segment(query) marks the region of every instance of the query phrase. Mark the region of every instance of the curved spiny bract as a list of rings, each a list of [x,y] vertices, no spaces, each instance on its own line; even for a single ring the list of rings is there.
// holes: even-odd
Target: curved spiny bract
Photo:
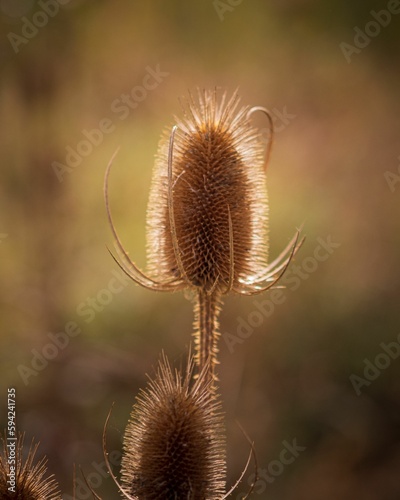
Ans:
[[[164,356],[160,363],[156,378],[150,381],[146,390],[141,392],[133,408],[130,421],[125,432],[121,482],[123,488],[129,495],[140,500],[173,500],[177,499],[194,500],[217,500],[223,497],[225,489],[226,466],[224,429],[220,404],[215,392],[210,390],[210,384],[206,379],[204,371],[195,382],[192,381],[193,363],[190,362],[185,375],[173,370]]]
[[[47,476],[46,458],[42,458],[35,463],[35,457],[39,445],[32,442],[27,453],[26,459],[23,457],[24,439],[24,435],[19,435],[15,443],[15,448],[12,447],[13,442],[8,442],[6,438],[2,438],[3,446],[2,454],[0,452],[0,496],[1,500],[61,500],[61,496],[58,489],[58,485],[53,476]],[[11,466],[15,466],[15,486],[11,489],[12,484],[8,482],[10,479]]]
[[[115,240],[115,247],[120,257],[119,261],[109,249],[109,251],[112,257],[123,272],[135,282],[147,289],[158,291],[175,291],[183,288],[182,280],[173,280],[173,283],[169,282],[165,282],[161,283],[153,280],[151,277],[146,275],[130,258],[121,241],[115,228],[111,213],[109,204],[108,181],[111,168],[115,157],[118,151],[118,148],[110,160],[106,169],[104,180],[104,196],[107,215],[111,230]]]

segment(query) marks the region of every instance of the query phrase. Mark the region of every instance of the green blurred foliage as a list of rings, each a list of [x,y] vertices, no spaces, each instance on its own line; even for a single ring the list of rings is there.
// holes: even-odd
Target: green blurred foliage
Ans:
[[[398,471],[400,464],[399,359],[395,359],[357,396],[349,376],[363,376],[365,358],[372,361],[383,351],[379,343],[396,341],[399,331],[399,185],[387,181],[399,173],[399,15],[392,15],[389,23],[347,62],[339,44],[354,44],[355,27],[362,29],[374,19],[370,12],[387,9],[389,2],[300,1],[266,2],[245,0],[219,14],[214,2],[145,2],[71,0],[14,51],[9,33],[20,35],[26,18],[31,21],[44,7],[39,1],[0,1],[0,119],[1,177],[0,194],[1,422],[4,427],[7,387],[17,387],[18,428],[41,441],[41,448],[66,494],[72,491],[73,462],[81,465],[88,476],[102,463],[101,432],[112,401],[116,401],[109,432],[109,450],[121,450],[121,439],[134,397],[152,372],[162,349],[179,364],[191,340],[192,306],[182,295],[155,294],[127,283],[89,323],[82,313],[91,298],[101,295],[118,269],[105,248],[113,243],[106,219],[102,193],[104,170],[115,149],[120,146],[110,181],[111,206],[121,238],[137,262],[145,268],[145,217],[154,156],[161,133],[179,110],[178,98],[196,87],[240,88],[243,103],[271,108],[278,126],[269,171],[271,257],[276,256],[303,222],[307,241],[296,258],[296,264],[307,267],[320,239],[330,238],[341,245],[302,280],[296,290],[285,289],[283,302],[243,340],[231,347],[226,333],[237,336],[240,321],[248,321],[260,298],[228,298],[221,316],[221,390],[227,417],[230,483],[238,476],[246,459],[245,440],[234,420],[238,419],[256,443],[259,468],[264,470],[280,455],[283,441],[296,439],[306,449],[272,481],[257,482],[255,497],[274,499],[386,499],[399,497]],[[49,343],[49,333],[63,332],[69,322],[76,322],[81,332],[25,384],[17,368],[31,365],[32,357]],[[68,145],[73,148],[106,117],[114,127],[77,166],[57,177],[53,162],[65,163]],[[169,75],[121,120],[112,103],[141,83],[148,69],[158,66]],[[119,498],[110,479],[102,479],[96,491],[104,498]],[[247,477],[238,490],[247,491]],[[259,127],[267,127],[260,116]]]

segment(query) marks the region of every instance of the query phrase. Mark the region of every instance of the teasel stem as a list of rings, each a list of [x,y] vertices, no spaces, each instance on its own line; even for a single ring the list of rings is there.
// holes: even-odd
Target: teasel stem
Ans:
[[[217,363],[217,356],[218,350],[217,343],[220,336],[218,318],[220,311],[221,299],[220,294],[215,292],[210,293],[200,289],[197,294],[195,306],[195,318],[194,322],[195,332],[194,334],[196,347],[196,361],[199,373],[208,365],[208,377],[215,379],[215,366]]]

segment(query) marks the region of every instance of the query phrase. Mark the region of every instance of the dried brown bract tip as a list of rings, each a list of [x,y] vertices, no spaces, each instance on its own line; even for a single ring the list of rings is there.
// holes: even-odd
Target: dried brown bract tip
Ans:
[[[183,375],[178,371],[173,371],[164,355],[160,362],[156,378],[150,381],[146,390],[141,392],[134,406],[124,439],[124,453],[122,461],[122,486],[124,491],[133,498],[140,500],[173,500],[177,499],[194,500],[214,500],[224,497],[226,468],[225,461],[225,436],[220,404],[214,392],[210,390],[209,383],[203,373],[194,383],[192,379],[193,363],[191,362]]]
[[[20,434],[15,442],[2,438],[2,443],[3,449],[0,455],[0,500],[61,500],[61,496],[56,482],[53,476],[47,476],[47,469],[46,467],[47,459],[43,458],[35,462],[35,457],[39,445],[32,442],[29,448],[26,458],[23,457],[23,448],[24,436]]]

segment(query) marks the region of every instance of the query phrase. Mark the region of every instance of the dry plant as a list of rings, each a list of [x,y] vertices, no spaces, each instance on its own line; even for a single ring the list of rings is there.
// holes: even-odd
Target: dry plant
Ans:
[[[176,122],[162,137],[156,158],[147,216],[148,273],[143,272],[129,257],[118,236],[111,217],[108,200],[108,178],[113,159],[109,163],[105,178],[105,197],[108,216],[121,260],[115,259],[126,274],[143,287],[157,291],[191,290],[194,296],[196,361],[200,372],[209,361],[209,376],[215,379],[215,367],[217,360],[218,318],[222,296],[232,292],[245,295],[260,294],[277,284],[300,245],[298,232],[289,244],[273,262],[268,265],[268,211],[266,185],[266,171],[273,135],[273,122],[266,108],[240,106],[237,92],[228,100],[225,92],[218,103],[216,91],[199,91],[197,101],[190,95],[183,105],[183,118],[176,118]],[[260,132],[251,124],[251,115],[260,110],[269,118],[271,134],[270,142],[265,153]]]
[[[0,500],[61,500],[61,495],[59,491],[58,485],[53,476],[48,476],[46,465],[48,460],[44,457],[35,462],[35,458],[39,444],[32,441],[27,453],[26,457],[24,457],[24,437],[21,433],[16,441],[8,442],[6,437],[2,438],[2,444],[3,448],[0,454]],[[15,484],[9,481],[11,476]]]
[[[232,492],[236,485],[226,493],[225,482],[226,468],[225,439],[219,400],[217,393],[215,367],[217,363],[218,317],[223,296],[231,292],[246,295],[261,293],[276,285],[286,270],[301,244],[298,231],[288,245],[274,261],[268,264],[268,211],[266,185],[266,169],[272,144],[273,122],[266,108],[240,106],[237,92],[229,100],[225,92],[218,101],[216,91],[198,91],[197,101],[191,94],[183,104],[183,118],[175,118],[175,124],[163,134],[156,157],[147,215],[147,239],[148,273],[143,272],[129,257],[117,234],[109,209],[108,180],[113,157],[106,170],[104,189],[107,213],[120,260],[110,252],[116,262],[127,275],[143,287],[156,291],[188,291],[194,301],[195,361],[189,356],[186,372],[172,370],[165,356],[161,359],[157,375],[139,395],[133,409],[125,434],[120,484],[108,468],[124,498],[139,500],[222,500]],[[259,110],[267,116],[270,126],[270,141],[265,152],[260,132],[251,123],[252,114]],[[105,430],[102,443],[106,449]],[[193,368],[197,364],[195,377]]]
[[[199,91],[197,101],[191,94],[183,104],[183,115],[163,136],[157,153],[148,208],[147,227],[148,273],[142,272],[129,257],[118,236],[110,214],[108,196],[108,178],[113,158],[107,168],[105,178],[105,198],[108,217],[121,261],[113,257],[127,275],[145,288],[157,291],[188,291],[194,301],[195,357],[189,353],[186,369],[173,370],[164,354],[161,358],[156,375],[136,399],[125,433],[120,484],[111,469],[106,453],[106,429],[111,414],[107,418],[103,436],[103,448],[108,469],[123,497],[132,500],[224,500],[232,493],[245,473],[254,450],[251,442],[251,453],[240,478],[230,490],[226,492],[226,444],[221,405],[217,390],[215,367],[217,363],[218,317],[223,296],[231,292],[246,295],[264,292],[277,284],[301,245],[298,231],[288,245],[273,262],[268,263],[268,211],[266,185],[266,172],[273,136],[273,122],[266,108],[240,106],[237,92],[229,100],[224,93],[218,102],[216,91]],[[38,445],[32,442],[25,460],[23,456],[23,436],[19,435],[12,453],[3,438],[3,454],[0,458],[0,500],[61,500],[58,486],[53,477],[46,475],[46,458],[34,462]],[[269,118],[271,137],[265,152],[260,131],[251,124],[252,113],[262,111]],[[15,488],[10,488],[9,473],[15,471]],[[94,499],[101,499],[88,484]]]
[[[107,450],[107,428],[111,413],[111,409],[106,420],[103,435],[103,448],[106,463],[110,474],[124,498],[130,500],[224,500],[234,491],[243,478],[253,456],[256,465],[254,447],[247,435],[243,432],[251,448],[245,467],[234,485],[226,493],[226,460],[223,415],[219,398],[211,387],[213,380],[207,376],[208,371],[206,366],[197,378],[193,378],[194,360],[190,352],[186,369],[173,370],[164,353],[161,357],[155,379],[149,379],[148,386],[137,396],[124,437],[124,448],[121,466],[121,484],[116,478],[108,460]],[[256,479],[255,479],[244,499],[251,495]],[[91,490],[96,500],[102,499]]]
[[[184,375],[178,370],[173,371],[164,355],[160,362],[156,378],[150,381],[146,390],[141,392],[134,407],[125,433],[124,452],[122,463],[122,487],[134,497],[155,500],[161,498],[203,499],[216,500],[222,498],[225,492],[225,445],[223,419],[219,400],[210,389],[210,382],[205,377],[205,370],[194,383],[192,377],[193,363],[189,362]]]

